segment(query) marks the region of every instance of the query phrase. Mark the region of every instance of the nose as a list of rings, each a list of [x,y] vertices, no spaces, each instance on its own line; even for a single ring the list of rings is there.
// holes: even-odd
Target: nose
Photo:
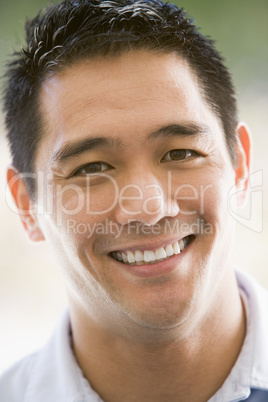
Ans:
[[[163,179],[163,183],[152,174],[144,172],[133,182],[129,181],[120,189],[118,202],[115,208],[115,219],[119,224],[124,225],[133,221],[137,221],[147,225],[154,225],[164,217],[175,217],[179,212],[179,206],[172,196],[171,191],[169,191],[167,183]]]

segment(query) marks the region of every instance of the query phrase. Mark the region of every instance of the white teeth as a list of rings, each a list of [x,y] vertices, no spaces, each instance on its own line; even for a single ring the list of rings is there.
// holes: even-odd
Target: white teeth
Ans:
[[[179,254],[180,253],[180,249],[178,241],[174,243],[173,246],[174,254]]]
[[[166,254],[167,256],[171,256],[174,255],[174,251],[172,246],[171,244],[165,247]]]
[[[121,252],[117,251],[112,253],[113,257],[119,261],[123,261],[125,263],[131,264],[135,263],[138,265],[142,265],[146,263],[153,263],[156,261],[163,260],[167,258],[180,253],[186,246],[186,245],[190,243],[183,239],[179,240],[172,245],[170,244],[165,247],[161,247],[154,251],[152,250],[148,250],[142,251],[138,250],[134,251],[127,250],[126,252]]]
[[[135,251],[135,258],[136,262],[144,261],[143,253],[142,252],[138,250],[139,251]]]
[[[123,260],[122,255],[120,252],[117,252],[116,255],[118,260],[121,261]]]
[[[154,251],[146,251],[148,250],[144,251],[144,261],[147,262],[155,261],[156,260]]]
[[[167,257],[167,255],[165,249],[162,247],[158,249],[155,252],[155,259],[157,260],[162,259]]]
[[[127,251],[127,258],[129,263],[131,263],[135,262],[135,258],[134,254],[130,251]]]
[[[122,258],[124,263],[127,263],[128,261],[127,255],[124,253],[122,253]]]

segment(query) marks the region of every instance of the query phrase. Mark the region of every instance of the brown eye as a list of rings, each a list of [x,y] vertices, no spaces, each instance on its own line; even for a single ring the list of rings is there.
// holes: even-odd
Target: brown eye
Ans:
[[[198,156],[198,154],[194,151],[186,149],[176,149],[171,151],[170,151],[166,154],[162,160],[165,161],[181,161],[189,158]]]
[[[78,169],[74,174],[74,176],[83,175],[91,175],[103,172],[112,168],[111,166],[106,163],[102,162],[93,162],[95,163],[90,163]]]

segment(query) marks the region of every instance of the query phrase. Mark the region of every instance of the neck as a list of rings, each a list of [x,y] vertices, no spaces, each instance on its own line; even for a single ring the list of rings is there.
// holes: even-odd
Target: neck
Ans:
[[[246,327],[244,310],[237,288],[234,283],[233,289],[228,288],[228,298],[224,298],[218,307],[210,311],[193,327],[187,330],[181,326],[167,330],[161,329],[156,330],[139,328],[131,333],[143,333],[142,338],[122,336],[115,332],[104,329],[88,316],[86,317],[72,305],[71,316],[74,350],[78,363],[93,389],[107,402],[119,402],[123,401],[136,402],[143,400],[156,402],[166,400],[173,402],[189,400],[193,402],[207,401],[222,385],[232,368],[240,352],[244,340]]]

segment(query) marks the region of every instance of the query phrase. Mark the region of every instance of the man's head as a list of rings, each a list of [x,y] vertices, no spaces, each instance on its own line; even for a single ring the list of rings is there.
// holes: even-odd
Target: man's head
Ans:
[[[86,2],[67,2],[52,11],[32,30],[33,42],[28,50],[23,67],[15,66],[10,75],[23,71],[32,85],[13,101],[17,107],[18,98],[24,101],[13,117],[9,108],[8,125],[16,127],[19,137],[35,136],[30,155],[13,139],[13,144],[20,149],[22,164],[32,160],[35,171],[43,173],[32,211],[32,201],[23,181],[11,167],[8,172],[9,184],[14,198],[21,211],[22,220],[30,238],[35,241],[47,238],[55,251],[65,274],[71,307],[78,318],[88,316],[122,335],[126,328],[136,329],[169,328],[179,325],[193,328],[207,313],[216,314],[223,313],[237,295],[230,260],[234,223],[228,212],[227,197],[230,188],[235,187],[244,197],[248,176],[249,154],[249,138],[245,125],[237,126],[232,86],[229,75],[216,52],[176,7],[153,2],[139,2],[126,5],[104,2],[93,5]],[[33,126],[21,117],[33,115]],[[54,23],[53,35],[46,36]],[[26,170],[15,161],[18,171]],[[11,107],[11,91],[7,96]]]
[[[145,1],[122,0],[110,1],[67,0],[60,4],[49,8],[26,25],[26,48],[15,55],[15,59],[9,64],[7,72],[8,82],[5,98],[6,123],[14,166],[21,172],[33,173],[35,169],[35,159],[39,142],[45,135],[43,128],[43,117],[39,100],[41,85],[49,76],[63,70],[82,59],[89,59],[99,56],[106,57],[119,55],[135,49],[147,49],[160,54],[173,52],[185,58],[197,76],[201,92],[222,123],[227,145],[232,162],[236,162],[235,149],[236,139],[235,128],[237,123],[236,104],[233,87],[230,76],[212,42],[201,34],[192,21],[186,15],[183,9],[179,9],[174,5],[155,0]],[[33,197],[35,189],[35,180],[29,178],[25,180]]]

